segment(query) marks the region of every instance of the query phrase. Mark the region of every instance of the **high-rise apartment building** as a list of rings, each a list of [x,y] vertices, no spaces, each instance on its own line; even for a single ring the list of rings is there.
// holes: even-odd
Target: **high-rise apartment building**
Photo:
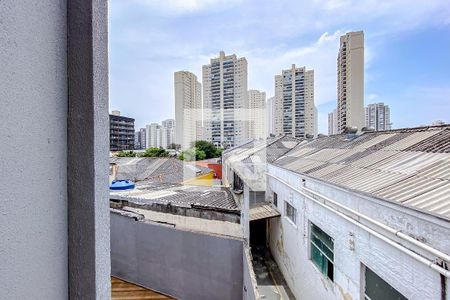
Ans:
[[[140,145],[140,149],[145,149],[147,148],[146,143],[146,128],[140,128],[139,132],[140,134],[140,140],[139,138]]]
[[[390,115],[390,109],[388,105],[384,105],[384,103],[376,103],[370,104],[365,108],[365,125],[367,128],[371,128],[376,131],[391,130]]]
[[[362,30],[357,32],[350,32],[340,37],[340,47],[337,60],[337,79],[338,103],[337,107],[338,115],[338,129],[339,133],[344,132],[347,127],[355,127],[360,131],[364,126],[364,34]]]
[[[337,110],[338,109],[334,109],[333,111],[328,114],[328,135],[332,135],[337,134],[339,133],[338,129]]]
[[[129,117],[121,116],[119,111],[112,111],[114,113],[109,115],[110,133],[110,151],[133,150],[134,148],[135,133],[134,128],[134,119]]]
[[[202,120],[201,86],[201,85],[198,81],[196,75],[187,71],[179,71],[174,73],[175,108],[175,120],[177,125],[175,132],[175,143],[180,144],[183,149],[189,148],[194,141],[203,139],[201,128]]]
[[[176,128],[174,119],[169,119],[162,121],[161,132],[161,147],[167,149],[169,145],[174,143],[175,133]]]
[[[274,106],[275,98],[273,97],[271,97],[267,99],[266,106],[266,116],[267,114],[266,121],[267,133],[268,135],[273,134],[274,134]]]
[[[148,148],[157,147],[161,147],[161,127],[159,124],[155,123],[151,123],[150,125],[146,125],[146,147]]]
[[[314,101],[314,70],[308,70],[304,67],[297,68],[294,63],[290,69],[283,70],[281,75],[275,75],[275,98],[273,116],[274,131],[275,135],[286,134],[296,137],[303,137],[316,134],[316,115]]]
[[[146,139],[145,128],[140,128],[140,130],[135,132],[135,140],[134,149],[137,150],[141,150],[146,148]]]
[[[218,58],[211,58],[209,65],[204,65],[202,69],[203,81],[203,98],[204,120],[204,136],[206,140],[223,147],[228,148],[242,143],[248,139],[248,117],[247,112],[248,108],[247,85],[247,62],[245,58],[238,58],[235,54],[227,56],[222,50]]]
[[[266,93],[256,90],[249,90],[248,93],[249,111],[248,109],[249,125],[249,138],[256,139],[264,139],[268,137],[267,131],[266,120],[267,116],[266,109]]]

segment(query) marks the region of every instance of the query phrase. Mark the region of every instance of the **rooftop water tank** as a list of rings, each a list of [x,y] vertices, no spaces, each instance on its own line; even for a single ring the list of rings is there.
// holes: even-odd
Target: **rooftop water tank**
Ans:
[[[129,180],[114,180],[110,185],[110,190],[126,190],[135,188],[135,183]]]

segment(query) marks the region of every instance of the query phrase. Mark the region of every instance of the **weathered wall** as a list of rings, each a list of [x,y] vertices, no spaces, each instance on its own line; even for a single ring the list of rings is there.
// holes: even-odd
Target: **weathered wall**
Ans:
[[[0,299],[67,299],[68,293],[67,240],[68,236],[67,215],[67,133],[66,121],[68,104],[67,85],[67,60],[66,1],[47,0],[33,1],[1,0],[0,5],[0,134],[1,139],[0,148],[0,279],[1,284]]]
[[[241,240],[221,237],[180,230],[152,223],[147,223],[119,214],[111,213],[111,262],[113,275],[128,281],[139,284],[184,300],[219,299],[242,299],[243,281],[243,248]]]
[[[268,177],[268,195],[275,191],[278,195],[278,207],[283,217],[271,219],[270,245],[272,253],[295,296],[301,299],[361,299],[362,286],[361,263],[369,267],[391,285],[409,299],[440,299],[441,287],[439,274],[389,245],[327,210],[298,194],[273,178]],[[427,215],[380,200],[365,197],[306,178],[306,186],[384,223],[417,237],[424,237],[427,243],[443,251],[448,253],[450,248],[450,232],[449,223]],[[335,279],[333,283],[324,277],[309,259],[309,222],[313,222],[334,238]],[[269,165],[269,172],[299,189],[303,181],[300,175]],[[294,226],[284,215],[284,201],[290,202],[297,210],[297,221]],[[350,248],[351,234],[354,234],[354,250]]]
[[[257,283],[255,275],[251,258],[250,249],[246,245],[243,250],[243,300],[254,300],[261,299],[257,288]]]

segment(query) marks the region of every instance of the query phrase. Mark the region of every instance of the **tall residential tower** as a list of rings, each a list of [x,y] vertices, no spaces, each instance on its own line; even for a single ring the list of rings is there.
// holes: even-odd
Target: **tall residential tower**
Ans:
[[[282,70],[282,75],[275,75],[275,96],[273,116],[274,120],[274,132],[276,135],[281,134],[287,134],[296,137],[306,137],[306,135],[316,135],[316,117],[314,101],[314,70],[308,70],[304,67],[297,68],[294,63],[290,69],[286,70]]]
[[[202,115],[201,108],[202,110],[201,97],[201,85],[198,81],[196,75],[187,71],[179,71],[174,73],[175,106],[175,121],[176,125],[175,138],[175,143],[181,145],[182,149],[189,148],[194,141],[202,139],[201,132]]]
[[[249,122],[249,138],[256,139],[264,139],[268,137],[266,122],[267,115],[266,110],[266,93],[256,90],[249,90],[248,93],[249,108],[248,112]]]
[[[350,32],[340,37],[340,47],[337,62],[338,106],[337,104],[338,116],[338,132],[343,133],[347,127],[355,127],[360,131],[364,126],[364,39],[364,34],[362,30],[357,32]]]
[[[211,59],[209,64],[203,66],[203,98],[204,120],[204,136],[206,140],[224,148],[228,148],[242,143],[248,139],[248,120],[247,111],[248,107],[247,86],[247,62],[245,58],[239,58],[234,54],[228,56],[221,50],[219,57]]]
[[[388,105],[384,105],[384,103],[376,103],[370,104],[365,108],[365,125],[367,128],[371,128],[376,131],[391,130],[390,115],[390,109]]]

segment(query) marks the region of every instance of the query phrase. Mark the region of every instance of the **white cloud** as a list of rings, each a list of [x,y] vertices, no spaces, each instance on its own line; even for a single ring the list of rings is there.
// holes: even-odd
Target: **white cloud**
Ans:
[[[381,46],[371,44],[376,39],[381,45],[399,32],[420,28],[450,24],[450,6],[448,0],[413,1],[409,0],[384,1],[378,0],[349,0],[279,1],[205,0],[115,0],[110,2],[111,103],[118,108],[129,106],[130,100],[137,109],[130,114],[136,117],[137,123],[155,121],[173,116],[173,71],[184,69],[192,71],[201,78],[201,66],[217,55],[219,50],[247,57],[249,64],[249,87],[267,91],[269,96],[273,95],[274,75],[294,64],[315,70],[315,105],[336,101],[336,59],[340,35],[349,30],[365,30],[366,38],[365,58],[366,74],[366,84],[372,80],[370,69],[377,59],[376,52]],[[385,99],[380,91],[380,99]]]

